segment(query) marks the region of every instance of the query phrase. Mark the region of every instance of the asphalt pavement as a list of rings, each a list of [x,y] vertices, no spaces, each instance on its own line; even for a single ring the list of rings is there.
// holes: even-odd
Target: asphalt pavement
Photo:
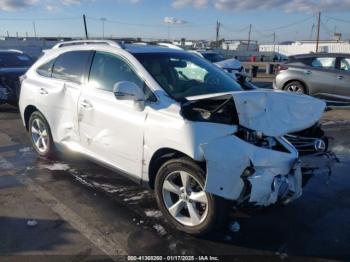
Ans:
[[[124,255],[229,255],[244,259],[260,261],[264,258],[276,260],[291,258],[301,261],[331,259],[350,260],[350,125],[343,122],[338,126],[340,112],[334,113],[338,119],[325,126],[327,135],[331,136],[331,149],[338,154],[340,162],[335,166],[331,178],[325,173],[319,173],[314,176],[306,187],[301,198],[285,207],[280,205],[262,209],[230,210],[230,222],[238,222],[241,229],[237,232],[230,231],[230,224],[224,225],[221,230],[202,238],[197,238],[178,232],[167,223],[157,208],[153,192],[134,183],[111,171],[93,163],[77,155],[69,154],[56,161],[40,159],[31,148],[28,136],[16,109],[8,106],[0,106],[0,254],[3,259],[43,258],[49,256],[50,260],[87,261],[122,259]],[[332,114],[328,114],[327,123],[332,121]],[[344,117],[349,114],[345,110]]]

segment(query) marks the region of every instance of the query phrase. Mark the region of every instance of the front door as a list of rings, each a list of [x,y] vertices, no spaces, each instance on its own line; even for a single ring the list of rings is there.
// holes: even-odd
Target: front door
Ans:
[[[144,82],[138,76],[126,60],[113,54],[102,52],[96,52],[92,63],[87,87],[83,89],[82,93],[79,100],[79,105],[78,109],[79,113],[79,130],[82,146],[87,150],[90,155],[137,178],[141,178],[143,151],[143,129],[147,113],[147,109],[142,111],[138,110],[133,101],[117,100],[114,95],[113,90],[114,84],[121,81],[129,81],[133,82],[142,88]]]

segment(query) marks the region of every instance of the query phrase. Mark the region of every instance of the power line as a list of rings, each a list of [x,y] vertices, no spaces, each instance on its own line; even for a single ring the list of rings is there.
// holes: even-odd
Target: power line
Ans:
[[[239,29],[234,29],[230,28],[226,25],[225,24],[221,24],[222,28],[227,31],[230,32],[236,33],[241,32],[247,31],[249,29],[249,25]]]
[[[313,16],[310,16],[306,18],[293,23],[277,27],[268,29],[260,30],[260,31],[264,32],[275,31],[283,29],[297,25],[312,19],[313,18],[315,18],[315,15],[311,15]]]
[[[330,20],[340,21],[341,22],[346,23],[350,23],[350,20],[346,20],[332,17],[326,16],[324,16]]]
[[[75,20],[82,19],[79,17],[67,17],[65,18],[17,18],[0,18],[0,21],[56,21],[71,20]]]
[[[149,24],[133,23],[129,23],[127,22],[114,20],[106,19],[106,23],[120,24],[122,25],[131,26],[150,27],[156,27],[167,28],[168,26],[169,25],[155,24]],[[180,24],[172,24],[176,26],[187,27],[205,27],[214,26],[214,23],[210,24],[191,24],[184,23]],[[100,18],[90,17],[86,17],[88,20],[101,21]]]

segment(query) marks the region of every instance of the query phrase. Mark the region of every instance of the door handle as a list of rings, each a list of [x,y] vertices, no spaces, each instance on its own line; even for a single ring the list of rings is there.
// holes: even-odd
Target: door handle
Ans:
[[[337,77],[339,80],[343,80],[344,76],[341,76],[341,75]]]
[[[312,73],[312,72],[308,70],[306,71],[305,72],[306,75],[311,75]]]
[[[48,91],[46,89],[42,88],[41,88],[39,92],[40,92],[41,95],[47,95],[48,93]]]
[[[85,109],[92,109],[93,107],[91,103],[86,100],[84,100],[80,103],[81,107],[83,107]]]

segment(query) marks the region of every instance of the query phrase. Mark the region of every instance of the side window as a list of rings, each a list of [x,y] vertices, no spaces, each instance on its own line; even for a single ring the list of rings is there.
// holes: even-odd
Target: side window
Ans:
[[[39,75],[46,77],[51,77],[52,73],[53,63],[54,65],[55,59],[53,59],[41,66],[36,70]]]
[[[340,66],[340,70],[347,71],[349,71],[350,73],[350,58],[341,58]]]
[[[141,88],[143,88],[144,83],[124,60],[114,55],[106,53],[100,52],[96,52],[93,61],[90,72],[89,81],[95,88],[101,89],[112,92],[114,84],[121,81],[129,81],[134,83]]]
[[[155,96],[145,83],[122,58],[115,56],[115,55],[102,52],[96,52],[94,56],[90,71],[89,80],[89,84],[96,88],[112,92],[113,91],[113,87],[117,82],[124,81],[129,81],[134,83],[142,89],[145,94],[147,100],[154,102],[158,99]]]
[[[89,58],[91,53],[90,51],[71,51],[61,55],[57,58],[53,68],[52,77],[57,79],[68,80],[77,83],[81,83],[85,71],[88,65]]]
[[[315,58],[312,62],[312,67],[328,69],[334,69],[335,67],[336,62],[336,58],[334,57],[318,57],[320,58]]]

